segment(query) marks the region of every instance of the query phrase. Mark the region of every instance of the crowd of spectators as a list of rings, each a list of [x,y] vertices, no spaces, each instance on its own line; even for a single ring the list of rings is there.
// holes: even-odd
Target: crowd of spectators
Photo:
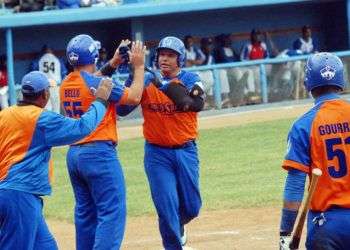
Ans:
[[[98,7],[103,6],[110,6],[117,5],[121,4],[121,0],[4,0],[4,5],[3,7],[10,11],[15,13],[22,12],[27,12],[38,11],[58,9],[68,9],[94,6]]]
[[[209,37],[197,39],[189,35],[184,38],[184,42],[186,49],[186,66],[189,67],[205,65],[217,63],[227,63],[251,60],[256,60],[274,57],[288,57],[313,53],[316,51],[314,43],[312,39],[312,32],[309,26],[302,27],[301,37],[290,43],[290,48],[282,50],[276,47],[269,34],[256,29],[251,30],[249,40],[245,42],[240,51],[236,51],[233,46],[234,40],[231,34],[221,34],[214,37]],[[235,67],[219,71],[221,86],[222,107],[228,107],[237,106],[245,104],[261,103],[260,71],[258,66],[250,66],[248,67]],[[267,65],[266,69],[270,78],[269,80],[270,94],[272,99],[281,100],[288,97],[295,86],[291,82],[299,79],[302,72],[302,62],[296,61],[282,64],[271,65]],[[211,71],[199,71],[207,93],[209,106],[214,106],[213,87],[213,76]]]

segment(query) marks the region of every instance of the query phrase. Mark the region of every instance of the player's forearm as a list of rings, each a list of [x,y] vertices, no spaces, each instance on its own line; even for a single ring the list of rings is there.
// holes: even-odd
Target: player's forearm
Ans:
[[[281,235],[289,234],[292,232],[301,202],[303,198],[305,184],[306,178],[306,173],[299,171],[300,170],[290,169],[288,173],[286,180],[284,192],[284,201],[281,218],[280,231]]]
[[[94,131],[99,124],[102,120],[106,112],[105,104],[99,101],[94,101],[87,112],[78,119],[74,119],[57,115],[53,118],[48,119],[44,120],[43,125],[45,129],[45,138],[48,146],[56,146],[65,145],[73,143],[82,139]]]
[[[130,104],[134,105],[138,104],[141,100],[142,95],[143,91],[144,83],[144,66],[139,66],[134,69],[134,76],[133,81],[129,89],[129,92],[126,104]]]
[[[112,58],[111,60],[101,67],[101,69],[96,72],[95,75],[98,76],[106,76],[110,77],[112,76],[119,65],[113,62],[112,63]]]

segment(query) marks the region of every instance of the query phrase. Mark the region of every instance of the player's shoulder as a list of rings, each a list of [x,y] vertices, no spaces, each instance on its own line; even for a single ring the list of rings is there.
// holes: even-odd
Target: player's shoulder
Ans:
[[[86,84],[90,87],[94,87],[98,86],[98,85],[103,78],[102,76],[97,76],[88,72],[85,71],[81,71],[80,74]]]
[[[319,111],[321,106],[320,105],[316,105],[308,111],[295,120],[292,126],[291,130],[294,131],[305,131],[309,133],[311,129],[312,124],[316,116],[318,111]]]
[[[49,127],[53,124],[61,121],[64,119],[69,119],[62,115],[49,110],[44,109],[38,118],[37,123],[37,128],[42,129],[46,129],[44,128]]]
[[[185,84],[195,84],[196,82],[200,82],[201,80],[198,74],[194,72],[182,70],[177,78]]]
[[[153,74],[149,72],[145,72],[144,76],[144,80],[145,86],[149,85],[154,79],[154,75]]]

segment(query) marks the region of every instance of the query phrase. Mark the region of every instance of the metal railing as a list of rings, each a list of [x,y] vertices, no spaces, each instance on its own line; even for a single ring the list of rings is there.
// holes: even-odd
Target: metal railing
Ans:
[[[225,70],[229,70],[235,68],[239,69],[253,67],[258,71],[258,78],[260,90],[256,94],[260,95],[260,103],[266,103],[274,101],[268,91],[273,92],[271,81],[269,78],[272,76],[268,74],[266,69],[268,65],[272,65],[285,64],[291,62],[306,61],[309,55],[304,55],[300,56],[266,59],[262,60],[242,61],[243,62],[226,63],[185,68],[185,70],[190,71],[197,72],[211,72],[213,85],[214,108],[221,109],[222,107],[222,78],[219,71]],[[349,70],[344,69],[346,73],[349,73],[346,79],[350,78],[350,55],[350,51],[341,51],[333,53],[342,58],[345,66],[349,65]],[[128,76],[127,74],[117,74],[112,76],[121,80],[125,80]],[[298,90],[293,90],[298,92],[300,90],[297,88],[304,88],[298,83],[293,83]],[[293,98],[296,99],[300,99],[297,92]],[[20,88],[20,86],[16,85],[17,92]],[[303,76],[300,80],[302,86]],[[304,71],[302,66],[300,70]],[[343,57],[349,57],[348,59]],[[349,60],[349,63],[346,61]],[[283,88],[284,86],[279,87]]]

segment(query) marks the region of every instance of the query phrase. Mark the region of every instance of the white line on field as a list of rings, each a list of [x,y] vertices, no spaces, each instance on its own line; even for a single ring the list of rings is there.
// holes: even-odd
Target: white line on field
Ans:
[[[251,237],[252,240],[264,240],[266,238],[260,237]]]

